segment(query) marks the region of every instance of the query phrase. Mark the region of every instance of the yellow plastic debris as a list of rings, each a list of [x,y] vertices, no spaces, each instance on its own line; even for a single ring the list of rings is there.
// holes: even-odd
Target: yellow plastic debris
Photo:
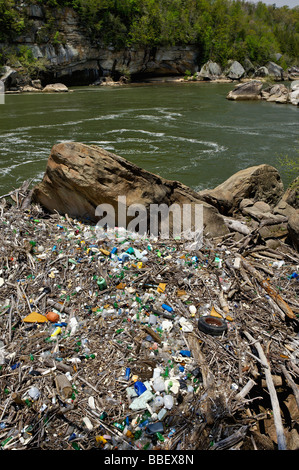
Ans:
[[[210,314],[212,316],[220,318],[223,318],[222,315],[221,315],[216,311],[214,307],[212,307]]]
[[[107,256],[111,255],[110,254],[110,252],[102,248],[100,250],[101,253]]]
[[[62,331],[60,327],[57,327],[51,335],[51,337],[54,337],[61,333],[61,331]]]
[[[96,436],[96,442],[101,442],[102,444],[106,444],[107,442],[107,440],[102,436]]]
[[[187,295],[186,291],[184,290],[179,290],[181,289],[177,290],[176,295],[179,297],[186,295]]]
[[[122,290],[123,289],[127,286],[126,285],[125,283],[119,283],[116,287],[116,289]]]
[[[165,292],[165,289],[167,284],[165,283],[160,283],[158,286],[157,290],[160,294],[161,293]]]
[[[40,314],[37,312],[33,311],[23,319],[24,322],[31,323],[43,323],[48,321],[48,320],[45,315]]]

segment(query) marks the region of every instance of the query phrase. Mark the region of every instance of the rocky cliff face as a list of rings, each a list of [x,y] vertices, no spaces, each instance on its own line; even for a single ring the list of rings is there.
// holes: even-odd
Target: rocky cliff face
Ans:
[[[192,73],[197,72],[197,50],[195,46],[127,49],[123,50],[116,50],[112,47],[108,47],[92,44],[81,25],[75,12],[70,8],[63,8],[54,12],[57,30],[61,39],[54,46],[48,40],[45,27],[46,23],[46,13],[42,6],[33,5],[29,10],[29,16],[32,26],[27,34],[18,38],[15,45],[25,45],[31,49],[36,59],[46,58],[48,64],[47,69],[43,76],[43,81],[47,83],[54,80],[70,85],[83,85],[91,83],[101,76],[111,76],[117,79],[123,74],[135,77],[141,76],[182,75],[189,69]]]

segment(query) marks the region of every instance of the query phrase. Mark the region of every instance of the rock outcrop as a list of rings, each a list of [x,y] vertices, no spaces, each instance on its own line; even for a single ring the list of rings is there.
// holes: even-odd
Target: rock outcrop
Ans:
[[[270,86],[262,90],[261,94],[262,98],[269,102],[283,103],[287,103],[289,100],[289,89],[283,84],[275,84],[277,85]]]
[[[56,84],[49,84],[45,86],[42,90],[43,92],[48,93],[64,93],[69,91],[67,87],[63,84],[59,83],[54,83]]]
[[[44,85],[55,81],[63,83],[68,86],[81,85],[89,85],[95,83],[106,83],[97,80],[102,77],[111,77],[118,82],[120,77],[126,75],[133,79],[140,79],[165,76],[183,76],[189,70],[193,79],[195,74],[198,80],[239,80],[250,77],[270,77],[276,80],[283,80],[298,77],[298,68],[290,67],[285,73],[280,66],[273,62],[268,62],[265,66],[256,68],[248,59],[244,59],[241,64],[232,57],[224,71],[217,63],[210,61],[201,66],[201,54],[198,46],[194,44],[185,45],[145,47],[130,47],[119,49],[93,42],[88,36],[78,16],[70,6],[51,10],[52,21],[57,29],[60,38],[54,42],[50,34],[46,8],[41,5],[28,5],[28,27],[25,33],[16,38],[10,47],[17,49],[22,46],[30,49],[34,58],[43,62],[44,69],[39,72]],[[7,79],[7,85],[15,88],[17,83],[25,81],[22,73],[18,77]],[[27,82],[21,85],[33,86]]]
[[[197,77],[200,81],[200,79],[209,81],[210,80],[216,80],[222,77],[222,70],[220,66],[216,63],[212,61],[209,61],[203,65],[200,70],[197,74]]]
[[[200,191],[200,195],[205,201],[214,206],[223,214],[231,215],[238,209],[241,202],[245,199],[250,199],[254,203],[260,201],[267,203],[271,209],[276,205],[283,195],[284,189],[281,178],[277,170],[273,167],[264,163],[263,165],[254,166],[240,171],[233,175],[214,189]]]
[[[283,81],[284,79],[284,71],[282,67],[275,63],[271,61],[266,64],[266,66],[268,71],[268,75],[276,81]]]
[[[224,74],[228,79],[235,80],[239,80],[245,76],[245,70],[241,64],[237,61],[231,61],[228,65],[228,66],[224,72]]]
[[[264,84],[260,81],[256,80],[252,80],[250,81],[245,83],[241,83],[235,86],[235,88],[228,93],[227,98],[227,99],[232,100],[256,100],[261,99],[261,92],[263,85]]]
[[[255,100],[262,99],[268,102],[283,103],[283,104],[290,103],[298,107],[299,101],[299,81],[292,82],[290,88],[280,83],[270,85],[263,89],[263,82],[260,80],[251,80],[244,83],[240,83],[236,85],[234,89],[229,92],[226,97],[229,100]]]
[[[185,203],[192,208],[196,205],[203,207],[203,235],[207,238],[215,238],[230,235],[238,240],[243,237],[259,237],[261,243],[273,248],[283,242],[287,242],[299,251],[299,234],[298,177],[285,193],[279,173],[274,167],[266,164],[248,168],[236,173],[214,189],[197,192],[177,181],[166,180],[135,165],[123,158],[98,147],[74,142],[66,142],[55,145],[52,149],[43,179],[32,191],[32,200],[50,212],[57,212],[90,223],[96,223],[104,213],[98,214],[96,210],[102,203],[114,207],[115,225],[128,227],[128,223],[136,218],[136,212],[129,214],[128,210],[134,205],[138,214],[138,204],[147,210],[147,228],[151,231],[150,217],[152,205],[169,208],[176,203],[181,209]],[[170,234],[173,227],[174,218],[170,218]],[[119,203],[124,204],[121,215]],[[126,199],[123,203],[119,197]],[[125,219],[120,220],[125,213]]]
[[[294,248],[298,251],[299,251],[299,210],[296,210],[298,211],[292,213],[288,220],[288,230],[290,241]]]
[[[299,80],[296,80],[291,83],[291,91],[289,97],[290,101],[293,105],[298,106],[299,104]]]
[[[29,13],[29,19],[32,23],[32,27],[25,37],[20,36],[17,40],[16,46],[25,45],[31,50],[34,58],[46,61],[46,70],[41,72],[44,83],[53,83],[54,79],[68,86],[73,85],[88,85],[94,83],[98,78],[109,76],[116,80],[124,74],[138,77],[170,75],[182,76],[189,69],[193,74],[198,70],[197,66],[199,53],[196,45],[126,48],[120,50],[112,47],[93,43],[88,37],[78,17],[72,8],[66,7],[51,11],[63,41],[52,45],[48,37],[40,37],[41,32],[46,30],[42,27],[48,23],[43,8],[37,5],[35,9],[31,9]]]
[[[261,165],[240,171],[214,189],[201,191],[200,195],[210,204],[215,206],[224,217],[228,227],[246,236],[253,231],[257,233],[262,243],[274,247],[282,241],[288,242],[295,250],[299,251],[299,176],[295,179],[285,192],[278,172],[275,168],[268,165]]]
[[[165,204],[169,207],[173,204],[203,204],[203,222],[205,226],[204,232],[207,237],[213,237],[228,233],[228,228],[218,210],[201,199],[199,194],[177,181],[169,181],[140,168],[123,158],[98,147],[72,142],[66,142],[54,146],[49,157],[45,174],[41,183],[34,188],[33,199],[51,212],[56,211],[70,216],[95,222],[99,219],[95,213],[97,207],[101,204],[109,204],[114,207],[116,215],[116,224],[118,224],[118,200],[119,196],[125,196],[127,207],[133,204],[142,204],[148,212],[151,204]]]

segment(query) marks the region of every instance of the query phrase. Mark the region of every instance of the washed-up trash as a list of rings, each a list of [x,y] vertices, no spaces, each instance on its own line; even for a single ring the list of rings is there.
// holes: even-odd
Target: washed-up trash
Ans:
[[[23,317],[23,322],[28,323],[43,323],[48,321],[47,317],[34,311],[32,312],[24,318]]]
[[[58,313],[50,311],[46,315],[47,320],[53,323],[57,322],[58,320],[59,322],[60,317]]]
[[[21,210],[22,192],[18,204],[0,200],[1,245],[0,250],[0,367],[2,384],[0,405],[1,449],[106,450],[186,450],[276,448],[275,423],[269,395],[276,391],[267,381],[280,375],[278,400],[282,400],[281,417],[288,446],[297,440],[296,394],[299,362],[298,341],[298,254],[282,242],[278,251],[271,249],[256,235],[250,238],[248,232],[233,230],[228,236],[205,240],[201,248],[193,248],[182,240],[160,240],[147,236],[141,237],[120,228],[96,231],[95,227],[64,215],[44,213],[39,206],[33,205],[25,212]],[[267,366],[259,356],[258,342],[267,354]]]

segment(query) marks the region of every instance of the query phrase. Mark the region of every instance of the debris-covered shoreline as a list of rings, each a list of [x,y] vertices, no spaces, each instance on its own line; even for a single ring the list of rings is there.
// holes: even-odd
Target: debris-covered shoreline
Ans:
[[[28,192],[17,192],[12,198],[1,198],[0,205],[1,246],[0,269],[0,369],[1,393],[0,416],[0,445],[3,450],[169,450],[299,450],[298,419],[299,340],[298,331],[299,309],[299,253],[282,242],[276,251],[260,243],[255,236],[245,246],[227,235],[211,240],[205,239],[202,248],[192,252],[183,241],[140,238],[127,232],[115,231],[100,239],[94,228],[64,215],[46,214],[38,204],[28,204]],[[205,330],[200,327],[200,318],[205,320]]]

